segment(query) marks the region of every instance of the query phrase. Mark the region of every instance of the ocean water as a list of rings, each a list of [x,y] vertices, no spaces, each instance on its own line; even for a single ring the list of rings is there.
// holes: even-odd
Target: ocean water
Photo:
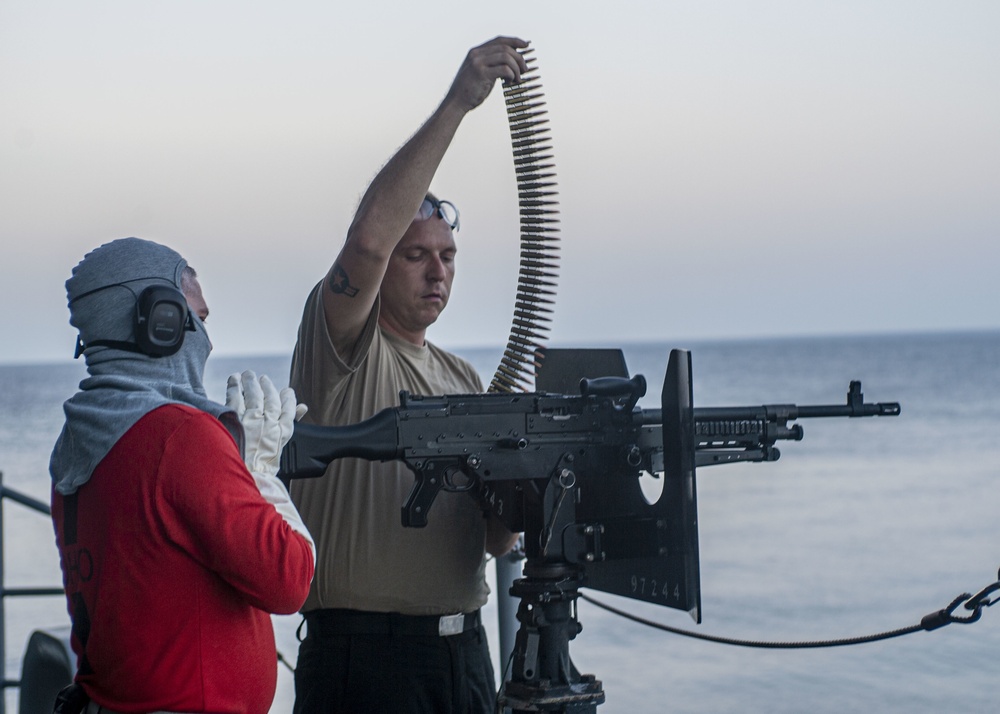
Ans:
[[[692,351],[695,406],[841,404],[851,379],[862,379],[866,401],[900,401],[903,413],[897,418],[803,420],[804,441],[783,443],[779,462],[706,467],[697,471],[703,623],[696,626],[686,613],[587,590],[590,596],[654,621],[707,634],[763,641],[824,640],[866,635],[911,626],[964,592],[974,592],[996,580],[1000,560],[1000,346],[1000,332],[622,345],[631,374],[646,375],[649,395],[639,405],[655,408],[670,347]],[[636,624],[581,601],[578,615],[584,629],[569,648],[576,666],[602,680],[606,698],[601,714],[633,712],[996,712],[994,687],[1000,668],[1000,607],[985,610],[980,621],[870,644],[817,650],[759,650],[698,641]],[[62,422],[61,405],[83,376],[82,364],[0,366],[0,467],[6,485],[45,502],[48,498],[47,456]],[[6,586],[54,586],[61,579],[49,520],[8,501],[3,509]],[[68,624],[61,598],[7,598],[6,672],[15,679],[29,632]],[[211,394],[221,400],[227,374],[247,366],[285,383],[289,357],[211,358],[205,380]],[[298,617],[274,618],[279,651],[294,664]],[[488,382],[499,359],[499,349],[454,350],[470,359]],[[293,698],[291,673],[281,666],[273,712],[289,712]],[[17,691],[7,690],[7,711],[16,711]],[[496,605],[491,598],[486,621],[495,621]],[[495,629],[491,628],[492,648],[497,657]]]

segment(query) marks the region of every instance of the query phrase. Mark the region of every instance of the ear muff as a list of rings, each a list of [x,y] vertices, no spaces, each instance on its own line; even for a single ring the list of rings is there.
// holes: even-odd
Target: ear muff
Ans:
[[[140,352],[153,356],[168,356],[177,353],[183,343],[185,329],[192,328],[187,302],[182,293],[172,286],[149,286],[140,293],[136,305],[135,336]]]

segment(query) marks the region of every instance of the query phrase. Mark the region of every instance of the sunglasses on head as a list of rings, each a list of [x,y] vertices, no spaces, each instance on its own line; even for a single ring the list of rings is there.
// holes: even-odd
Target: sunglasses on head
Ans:
[[[460,223],[459,218],[459,212],[453,203],[446,200],[438,200],[426,197],[421,203],[414,220],[426,220],[431,218],[435,214],[447,223],[452,230],[458,231]]]

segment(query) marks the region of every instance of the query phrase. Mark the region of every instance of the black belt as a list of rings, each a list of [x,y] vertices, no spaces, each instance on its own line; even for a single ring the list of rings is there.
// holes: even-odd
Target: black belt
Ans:
[[[463,614],[436,616],[406,615],[398,613],[386,613],[362,611],[347,609],[320,609],[307,612],[304,615],[309,630],[320,635],[367,635],[410,636],[448,636],[455,635],[478,628],[481,623],[480,610]]]

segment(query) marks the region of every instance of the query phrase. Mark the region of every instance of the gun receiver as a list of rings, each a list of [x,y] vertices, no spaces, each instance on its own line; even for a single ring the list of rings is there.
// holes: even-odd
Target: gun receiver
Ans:
[[[524,532],[528,562],[580,566],[586,570],[588,586],[688,610],[700,619],[695,467],[746,461],[774,461],[780,457],[776,442],[802,440],[804,430],[794,420],[821,417],[897,416],[899,403],[865,403],[859,381],[850,382],[846,404],[818,406],[777,405],[693,408],[689,352],[674,349],[670,354],[660,409],[642,409],[635,406],[647,389],[644,377],[617,376],[579,379],[579,395],[543,392],[423,396],[400,392],[400,404],[352,426],[326,427],[299,423],[281,456],[281,479],[321,477],[332,460],[344,457],[403,461],[415,475],[415,484],[401,512],[404,526],[425,526],[432,504],[441,491],[471,491],[513,532]],[[656,503],[647,502],[637,482],[644,471],[663,479],[663,491]]]

